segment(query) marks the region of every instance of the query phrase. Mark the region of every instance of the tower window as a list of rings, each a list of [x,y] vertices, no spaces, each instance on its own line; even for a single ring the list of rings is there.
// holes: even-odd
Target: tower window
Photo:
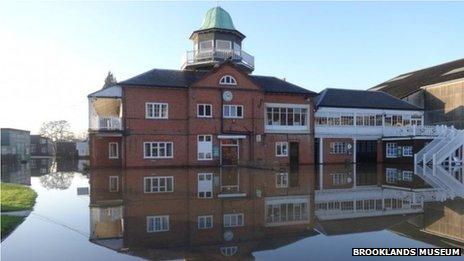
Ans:
[[[219,83],[225,85],[237,85],[237,83],[234,77],[233,77],[229,75],[226,75],[221,78]]]
[[[216,40],[216,50],[221,51],[231,51],[232,47],[231,43],[230,41],[220,40]]]
[[[213,47],[213,40],[208,40],[210,41],[204,41],[200,42],[199,46],[200,52],[203,52],[212,51]]]

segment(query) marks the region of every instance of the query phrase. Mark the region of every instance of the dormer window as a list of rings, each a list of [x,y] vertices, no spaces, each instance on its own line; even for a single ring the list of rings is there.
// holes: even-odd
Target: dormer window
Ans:
[[[213,40],[209,40],[207,41],[203,41],[199,43],[199,46],[200,52],[209,52],[213,50]]]
[[[237,85],[237,83],[234,77],[233,77],[229,75],[226,75],[221,78],[219,83],[223,85]]]

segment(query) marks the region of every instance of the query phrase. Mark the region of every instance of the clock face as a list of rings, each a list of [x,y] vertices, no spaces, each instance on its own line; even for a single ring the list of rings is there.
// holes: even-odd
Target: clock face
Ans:
[[[223,94],[223,100],[226,101],[231,101],[233,98],[233,94],[229,91],[225,91]]]

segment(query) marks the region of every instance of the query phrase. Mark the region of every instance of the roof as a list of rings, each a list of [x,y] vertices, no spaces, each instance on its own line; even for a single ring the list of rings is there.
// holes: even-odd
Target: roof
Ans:
[[[405,97],[419,90],[421,87],[462,78],[464,78],[464,59],[460,59],[428,68],[402,74],[387,81],[379,84],[371,88],[371,90],[376,90],[386,92],[394,96],[401,98]]]
[[[202,71],[180,70],[154,69],[118,83],[118,85],[127,86],[165,87],[187,88],[192,84],[206,75],[209,72]],[[300,94],[315,95],[317,94],[304,88],[283,80],[270,76],[247,75],[255,84],[261,87],[264,92],[273,93],[285,93]]]
[[[383,92],[377,91],[354,90],[346,89],[335,89],[329,88],[322,91],[316,98],[316,107],[328,107],[351,108],[361,108],[380,109],[403,110],[422,110],[421,108],[399,99],[389,94]]]
[[[208,10],[201,25],[200,30],[202,30],[214,28],[226,29],[231,30],[236,30],[233,24],[232,19],[228,12],[223,9],[224,8],[219,7],[215,7]]]

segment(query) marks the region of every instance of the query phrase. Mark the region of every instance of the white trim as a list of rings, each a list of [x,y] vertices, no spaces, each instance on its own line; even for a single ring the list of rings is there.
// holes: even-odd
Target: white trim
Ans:
[[[109,191],[112,192],[118,192],[119,190],[119,176],[109,176]],[[116,189],[114,190],[111,189],[111,180],[113,179],[116,178]]]
[[[275,153],[276,157],[288,157],[289,143],[286,141],[280,141],[275,143]],[[285,146],[285,154],[280,154],[279,156],[278,151],[278,146],[281,146],[281,153],[283,150],[283,146]]]
[[[199,230],[212,229],[214,225],[214,222],[213,215],[199,215],[201,216],[197,216],[197,227]],[[206,226],[206,219],[209,218],[211,219],[211,224],[210,226]],[[204,227],[200,227],[200,219],[203,218],[205,223],[203,224],[205,225]]]
[[[398,151],[398,146],[396,142],[387,142],[385,146],[385,157],[388,158],[398,158],[398,154],[397,149]],[[388,150],[388,146],[389,144],[393,144],[395,148],[395,152],[396,151],[395,155],[389,155]]]
[[[228,214],[224,214],[223,217],[223,227],[230,228],[236,227],[240,227],[244,226],[245,222],[244,218],[244,214],[242,213],[230,213]],[[232,217],[235,217],[236,221],[236,224],[232,224]],[[226,218],[229,218],[229,225],[228,223],[226,227]],[[238,217],[241,216],[241,223],[238,222]]]
[[[119,159],[119,143],[117,142],[109,142],[108,145],[108,155],[109,159]],[[116,155],[111,156],[111,145],[116,145]]]
[[[403,146],[402,149],[402,156],[405,157],[413,157],[414,155],[413,150],[413,146],[407,145],[409,146]],[[405,148],[410,148],[411,150],[411,154],[406,155],[405,152]]]
[[[222,85],[236,86],[237,85],[237,81],[236,80],[233,76],[229,75],[225,75],[221,77],[219,81],[219,84]],[[227,81],[228,78],[230,81],[229,83],[225,82]]]
[[[223,107],[223,115],[222,115],[224,119],[240,119],[244,118],[244,109],[243,105],[229,104],[224,104]],[[235,111],[237,116],[235,116],[225,115],[225,108],[228,107],[229,107],[229,115],[231,110],[230,109],[231,107],[235,107]],[[241,116],[238,116],[238,110],[239,106],[241,109]]]
[[[153,216],[147,216],[146,219],[146,232],[149,233],[165,232],[170,231],[170,224],[169,215],[155,215]],[[153,221],[154,223],[156,218],[157,220],[157,218],[161,220],[160,222],[164,219],[166,219],[167,223],[167,228],[158,230],[155,230],[155,227],[153,227],[153,230],[149,230],[149,221],[150,219],[154,219]]]
[[[209,134],[199,134],[201,135],[197,135],[197,160],[200,161],[209,161],[213,160],[213,135]],[[208,144],[206,143],[210,143],[209,151],[204,152],[203,151],[200,153],[205,153],[205,157],[204,158],[200,158],[199,156],[200,152],[200,143],[201,143],[205,146]],[[200,142],[200,136],[202,136],[204,140],[205,141]],[[210,142],[206,141],[206,137],[208,137],[210,138]],[[206,157],[206,154],[209,152],[211,157]]]
[[[246,135],[218,135],[217,138],[220,139],[245,139],[246,137]]]
[[[213,109],[212,104],[197,104],[197,118],[212,118],[213,113]],[[200,106],[204,106],[204,113],[206,114],[206,106],[210,106],[210,115],[202,115],[204,116],[200,115],[199,114],[199,108]]]
[[[168,119],[169,117],[169,105],[168,103],[152,102],[146,102],[145,105],[145,118],[148,119]],[[161,112],[161,108],[162,106],[166,106],[166,115],[164,116],[155,116],[154,113],[154,107],[153,110],[153,116],[149,116],[148,113],[148,107],[149,105],[156,106],[154,105],[159,105],[160,107],[160,114]]]
[[[174,146],[173,142],[159,141],[145,141],[147,142],[143,142],[143,159],[173,159],[174,153]],[[153,145],[151,144],[156,143],[163,143],[167,144],[170,143],[171,145],[171,156],[146,156],[146,148],[145,144],[147,143],[150,143],[150,149]],[[166,149],[166,154],[167,154],[167,150]]]
[[[174,192],[174,177],[172,176],[147,176],[143,177],[143,189],[144,193],[170,193]],[[165,181],[165,191],[159,191],[160,184],[159,186],[159,184],[161,179],[164,179]],[[157,179],[158,181],[158,191],[153,191],[153,180],[154,180]],[[147,191],[146,188],[146,180],[150,178],[152,186],[150,187],[150,191]],[[172,186],[171,185],[171,190],[168,190],[167,184],[167,180],[171,178],[171,182]]]

